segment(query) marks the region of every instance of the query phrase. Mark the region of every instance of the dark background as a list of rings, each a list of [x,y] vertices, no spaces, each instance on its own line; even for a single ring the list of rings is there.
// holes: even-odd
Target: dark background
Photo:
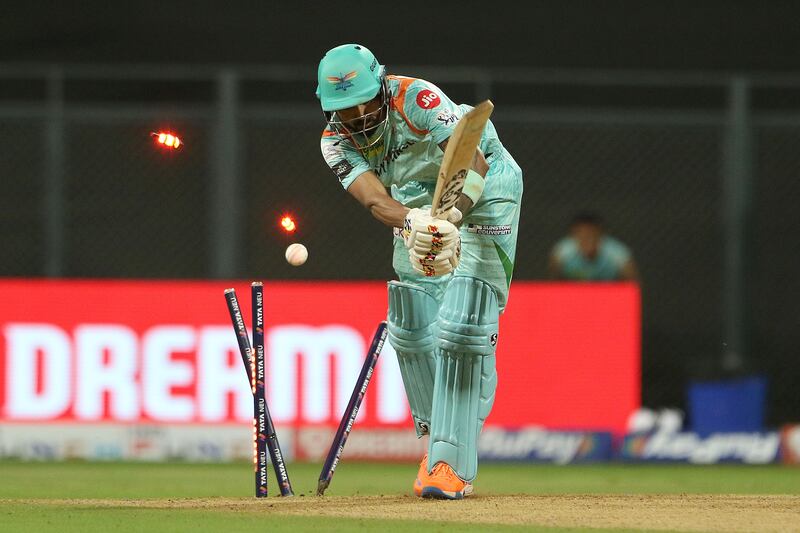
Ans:
[[[323,124],[313,95],[316,64],[327,49],[344,42],[359,42],[371,48],[391,72],[427,77],[457,101],[474,102],[472,82],[439,82],[450,66],[493,71],[492,98],[498,110],[493,119],[502,139],[524,170],[526,185],[515,279],[544,279],[547,253],[575,210],[592,207],[605,215],[611,232],[631,246],[642,270],[644,402],[651,407],[684,406],[688,381],[761,373],[770,379],[768,422],[774,424],[800,419],[800,352],[800,312],[796,303],[800,262],[797,204],[800,199],[800,83],[774,84],[769,76],[800,76],[800,10],[795,2],[560,1],[556,2],[309,2],[293,4],[258,2],[144,2],[47,2],[6,5],[0,20],[0,65],[55,65],[65,68],[64,101],[73,114],[65,122],[63,263],[59,275],[70,277],[215,278],[211,247],[214,158],[218,148],[216,68],[271,69],[289,67],[307,74],[301,79],[242,78],[237,147],[242,188],[235,193],[243,208],[242,251],[232,275],[243,278],[384,279],[391,277],[389,245],[368,249],[363,242],[387,242],[387,233],[342,191],[318,154],[318,136]],[[0,276],[46,276],[42,215],[46,167],[40,148],[44,123],[11,114],[0,122],[0,172],[3,182]],[[750,83],[748,128],[754,186],[749,196],[745,283],[747,360],[735,373],[723,368],[725,295],[724,268],[726,144],[730,84],[736,75]],[[46,106],[47,77],[33,74],[0,79],[0,106]],[[300,239],[309,246],[312,260],[300,270],[283,262],[284,239],[271,226],[284,208],[302,215]],[[176,80],[69,75],[72,64],[101,71],[155,64],[161,73],[197,70],[197,76]],[[147,135],[162,109],[167,125],[183,133],[188,148],[177,158],[154,152]],[[655,71],[661,83],[613,81],[630,70],[638,81]],[[133,110],[110,121],[91,117],[131,105]],[[527,81],[495,70],[514,67],[514,73],[541,76]],[[274,121],[275,105],[288,107],[288,117]],[[663,83],[689,76],[708,81]],[[574,82],[587,72],[598,82]],[[541,79],[568,73],[561,83]],[[177,113],[197,108],[197,115]]]
[[[335,43],[358,41],[380,52],[379,59],[386,64],[477,65],[509,65],[534,67],[671,69],[792,70],[800,67],[800,35],[797,2],[785,1],[583,1],[479,2],[442,1],[391,3],[371,1],[289,2],[230,1],[224,2],[54,2],[6,3],[0,23],[0,61],[254,63],[298,63],[312,65]]]

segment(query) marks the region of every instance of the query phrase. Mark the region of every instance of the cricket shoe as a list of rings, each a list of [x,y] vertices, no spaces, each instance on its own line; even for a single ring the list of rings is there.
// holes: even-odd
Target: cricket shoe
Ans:
[[[419,497],[426,498],[455,500],[465,498],[473,493],[473,485],[459,478],[450,466],[443,462],[437,463],[429,474],[427,470],[427,454],[423,457],[414,486],[414,494]]]

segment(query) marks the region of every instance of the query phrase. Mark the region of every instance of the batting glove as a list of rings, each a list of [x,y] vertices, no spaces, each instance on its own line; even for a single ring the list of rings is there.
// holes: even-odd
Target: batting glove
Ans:
[[[453,272],[460,262],[461,242],[458,228],[451,221],[434,218],[430,215],[430,210],[416,208],[409,211],[405,218],[403,232],[405,244],[409,251],[409,257],[412,267],[421,274],[428,277],[440,276]],[[461,218],[459,211],[457,221]]]

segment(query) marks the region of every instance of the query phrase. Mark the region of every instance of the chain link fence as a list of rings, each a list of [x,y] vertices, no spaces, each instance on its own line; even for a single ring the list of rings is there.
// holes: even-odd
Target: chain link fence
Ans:
[[[212,91],[206,79],[186,104],[175,101],[191,84],[184,80],[159,103],[116,82],[113,94],[72,89],[54,100],[63,114],[48,114],[53,101],[19,107],[13,100],[0,100],[0,174],[3,178],[0,275],[131,278],[391,279],[391,234],[341,188],[319,154],[319,135],[324,124],[306,83],[284,73],[286,81],[242,80],[236,92]],[[630,246],[642,274],[644,403],[649,406],[684,406],[687,380],[724,376],[726,247],[731,200],[726,197],[726,138],[731,128],[723,86],[698,90],[703,100],[669,101],[669,105],[648,108],[632,95],[630,108],[615,100],[610,108],[588,89],[583,107],[563,106],[551,90],[547,108],[523,106],[524,90],[504,83],[511,104],[495,99],[498,110],[493,120],[504,143],[525,172],[525,186],[515,279],[546,280],[547,256],[577,210],[592,209],[604,216],[610,233]],[[771,379],[770,423],[799,419],[800,399],[793,388],[800,379],[800,364],[795,359],[800,316],[794,297],[800,288],[795,273],[800,271],[800,238],[794,228],[794,206],[800,199],[800,121],[785,115],[772,123],[756,106],[745,110],[752,115],[753,192],[746,205],[743,323],[748,357],[741,372],[763,372]],[[444,82],[427,75],[448,93],[448,78],[466,101],[492,95],[491,79],[443,73]],[[178,151],[159,150],[148,134],[166,128],[179,132],[186,146]],[[286,245],[302,241],[310,250],[310,262],[297,270],[282,258]],[[280,231],[279,220],[286,213],[296,217],[298,232],[290,237]],[[581,93],[583,80],[571,88],[570,99]],[[624,94],[635,95],[638,85],[632,82]],[[271,87],[281,102],[268,101]]]
[[[3,251],[0,261],[0,275],[40,275],[44,273],[45,254],[44,231],[44,169],[41,148],[44,138],[42,125],[23,119],[2,119],[0,123],[0,146],[4,146],[0,153],[0,174],[3,183],[0,198],[0,247]]]
[[[566,233],[571,215],[587,208],[602,214],[610,233],[629,245],[640,270],[644,323],[643,344],[644,399],[647,404],[682,405],[683,387],[677,386],[686,376],[686,364],[718,357],[721,334],[721,276],[722,272],[720,167],[719,146],[721,129],[717,126],[660,124],[656,121],[615,124],[613,116],[600,123],[563,125],[553,120],[546,124],[511,125],[500,130],[526,174],[526,198],[517,268],[519,278],[544,279],[546,262],[551,246]]]
[[[797,385],[800,381],[800,307],[796,297],[800,292],[800,238],[797,231],[797,207],[800,197],[800,125],[770,124],[768,120],[755,126],[755,169],[756,179],[753,192],[752,223],[750,230],[750,264],[747,290],[751,306],[749,312],[751,365],[771,377],[770,405],[774,406],[771,414],[774,420],[799,419],[800,415],[800,397],[797,392]]]

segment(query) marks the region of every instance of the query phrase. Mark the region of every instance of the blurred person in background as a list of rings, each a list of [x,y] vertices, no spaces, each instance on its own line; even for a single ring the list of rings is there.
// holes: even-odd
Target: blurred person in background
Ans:
[[[557,280],[582,281],[639,281],[638,269],[629,248],[620,241],[606,234],[603,220],[597,213],[585,211],[575,215],[571,222],[568,235],[556,243],[552,250],[549,260],[549,273],[551,278]]]
[[[478,466],[477,439],[493,404],[497,382],[495,360],[499,315],[505,308],[513,272],[522,189],[522,171],[501,142],[491,121],[487,123],[460,196],[447,221],[431,218],[430,208],[445,148],[459,120],[472,107],[454,103],[436,85],[419,78],[390,75],[366,47],[350,43],[329,50],[319,64],[317,93],[327,124],[321,138],[321,154],[343,187],[379,221],[395,229],[393,267],[400,281],[389,281],[388,338],[395,350],[418,437],[429,435],[428,451],[420,465],[413,489],[416,496],[458,500],[470,494]],[[380,243],[363,242],[366,254]],[[361,239],[358,234],[342,237]]]

